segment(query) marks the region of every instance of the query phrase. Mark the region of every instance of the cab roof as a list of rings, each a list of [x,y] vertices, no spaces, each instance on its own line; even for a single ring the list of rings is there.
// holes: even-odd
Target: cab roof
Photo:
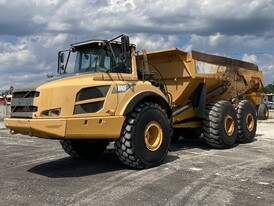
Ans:
[[[88,45],[98,43],[96,44],[108,42],[108,40],[86,40],[88,41],[84,41],[71,44],[72,47],[79,47]],[[116,44],[120,45],[122,43],[119,41],[110,41],[111,44]],[[134,44],[130,44],[130,46],[136,47],[136,45]]]

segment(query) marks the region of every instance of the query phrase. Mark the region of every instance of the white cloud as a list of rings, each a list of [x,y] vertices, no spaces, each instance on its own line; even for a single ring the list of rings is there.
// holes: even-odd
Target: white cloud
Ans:
[[[144,46],[149,51],[177,47],[189,51],[193,49],[210,53],[225,55],[257,62],[267,75],[267,81],[273,82],[270,78],[274,74],[273,67],[273,55],[274,41],[274,0],[232,0],[228,1],[210,0],[199,0],[195,1],[189,0],[107,0],[103,1],[99,0],[48,0],[12,1],[0,0],[0,69],[1,73],[0,80],[0,88],[9,88],[10,84],[19,84],[36,80],[48,73],[55,72],[57,51],[68,47],[70,43],[90,39],[107,39],[123,33],[130,35],[132,42],[137,44],[138,51]],[[256,54],[268,51],[268,56]],[[25,79],[21,80],[15,78],[23,75]]]
[[[124,12],[130,10],[134,10],[136,7],[134,0],[126,0],[122,1],[116,0],[110,0],[107,2],[109,2],[108,6],[107,6],[101,11],[107,11],[119,13],[117,12]]]
[[[6,48],[7,48],[5,52],[0,53],[0,63],[1,61],[0,71],[4,70],[5,67],[9,67],[9,68],[17,66],[23,66],[26,64],[35,63],[35,56],[30,53],[32,52],[29,51],[27,46],[25,42],[24,41],[20,41],[18,44],[14,45],[7,43],[0,43],[0,47],[2,45]]]
[[[244,54],[242,58],[243,61],[251,62],[252,63],[257,64],[257,56],[253,54],[249,55],[248,54]]]
[[[142,48],[146,48],[147,51],[159,50],[164,49],[175,47],[177,46],[175,45],[179,42],[179,38],[173,35],[169,35],[166,37],[165,37],[162,35],[153,35],[141,34],[137,34],[137,35],[132,37],[131,40],[133,42],[137,45],[137,49],[141,50]]]
[[[263,70],[264,74],[265,84],[273,83],[274,81],[274,53],[267,53],[269,54],[264,54],[260,55],[260,59],[257,60],[259,65],[260,65],[260,69]]]
[[[46,19],[40,15],[35,15],[32,19],[34,23],[39,24],[45,24],[47,21],[47,19]]]
[[[45,39],[46,43],[45,41],[44,47],[49,48],[55,48],[53,47],[64,45],[64,41],[65,43],[68,37],[68,35],[66,34],[60,33],[62,34],[58,34],[58,35],[51,38]]]
[[[210,52],[215,51],[219,51],[219,53],[240,53],[244,51],[242,50],[249,50],[254,51],[268,45],[272,44],[274,37],[266,38],[262,36],[250,35],[227,35],[219,33],[215,33],[215,34],[204,36],[194,34],[190,36],[190,40],[189,41],[183,48],[186,50],[197,49]]]

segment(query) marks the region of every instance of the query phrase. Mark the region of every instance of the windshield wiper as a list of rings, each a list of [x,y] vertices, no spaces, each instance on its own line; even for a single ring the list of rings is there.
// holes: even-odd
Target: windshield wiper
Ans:
[[[106,41],[108,40],[104,41],[107,47],[107,52],[111,53],[110,54],[110,58],[113,63],[115,63],[116,66],[113,67],[109,69],[107,73],[111,72],[111,71],[113,68],[118,66],[117,60],[111,44],[110,41]]]

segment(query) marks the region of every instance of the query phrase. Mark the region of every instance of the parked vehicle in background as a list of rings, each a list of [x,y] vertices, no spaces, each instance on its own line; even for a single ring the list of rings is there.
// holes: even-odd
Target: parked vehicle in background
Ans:
[[[6,102],[4,102],[8,105],[12,104],[11,103],[12,95],[6,95],[5,98],[6,98]]]
[[[264,104],[270,109],[274,109],[274,94],[265,94],[265,95],[262,101],[263,101]]]
[[[11,104],[12,95],[6,95],[4,96],[0,96],[0,103],[6,104],[9,105]]]

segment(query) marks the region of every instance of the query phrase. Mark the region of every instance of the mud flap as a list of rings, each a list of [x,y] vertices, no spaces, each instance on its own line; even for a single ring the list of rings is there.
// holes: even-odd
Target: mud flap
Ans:
[[[200,83],[194,91],[189,98],[191,101],[193,109],[195,113],[198,118],[205,118],[206,102],[206,88],[205,83]]]

